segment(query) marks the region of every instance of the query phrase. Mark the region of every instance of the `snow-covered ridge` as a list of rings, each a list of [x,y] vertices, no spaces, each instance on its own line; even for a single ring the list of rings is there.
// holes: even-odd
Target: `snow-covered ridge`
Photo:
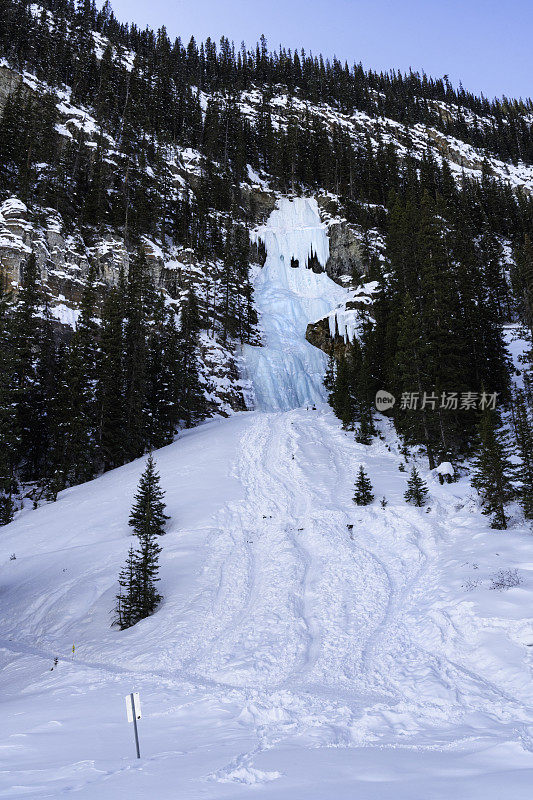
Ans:
[[[331,129],[335,126],[343,130],[355,144],[363,142],[366,134],[370,136],[373,148],[377,148],[379,143],[393,145],[401,159],[409,152],[420,158],[430,149],[439,163],[443,160],[447,161],[457,181],[461,181],[463,173],[476,180],[482,179],[481,163],[485,161],[493,175],[516,189],[521,188],[529,193],[533,192],[533,165],[519,161],[517,165],[505,163],[494,154],[461,141],[443,131],[418,123],[409,127],[409,136],[406,140],[404,124],[394,119],[382,116],[371,116],[365,112],[356,109],[348,113],[326,103],[313,103],[297,96],[288,97],[283,86],[278,86],[270,104],[272,126],[275,131],[286,130],[290,115],[303,116],[307,114],[315,115]],[[252,125],[257,123],[263,96],[258,87],[240,93],[239,109]],[[471,126],[475,122],[480,128],[490,128],[494,123],[493,119],[480,116],[441,102],[441,111],[447,113],[450,118],[457,119],[461,114]]]

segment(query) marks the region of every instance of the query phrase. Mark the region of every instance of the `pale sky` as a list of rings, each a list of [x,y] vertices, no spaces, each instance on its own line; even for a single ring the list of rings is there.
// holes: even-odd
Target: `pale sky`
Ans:
[[[164,24],[172,38],[178,35],[187,43],[192,33],[199,42],[210,36],[217,40],[224,34],[237,45],[243,40],[251,47],[264,32],[272,49],[280,44],[346,60],[350,63],[361,61],[365,67],[380,71],[392,68],[425,70],[427,74],[437,77],[447,74],[456,86],[461,79],[465,88],[487,95],[533,96],[533,0],[377,0],[205,0],[111,0],[116,16],[122,21],[134,21],[142,27],[148,25],[155,29]]]

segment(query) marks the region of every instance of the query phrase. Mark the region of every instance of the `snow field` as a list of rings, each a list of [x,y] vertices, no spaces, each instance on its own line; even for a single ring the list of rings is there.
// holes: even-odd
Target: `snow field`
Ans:
[[[441,797],[462,775],[466,787],[477,775],[501,771],[482,783],[485,797],[497,797],[509,782],[516,798],[526,797],[523,769],[531,776],[533,717],[529,679],[533,630],[527,617],[531,588],[530,540],[523,533],[495,534],[469,506],[469,484],[431,485],[430,513],[403,503],[406,475],[398,471],[399,457],[380,441],[367,448],[342,431],[327,406],[314,412],[299,408],[285,413],[244,414],[197,429],[158,453],[158,463],[173,519],[163,542],[161,589],[166,601],[153,617],[122,633],[108,628],[117,575],[128,547],[127,512],[143,462],[136,462],[63,494],[58,503],[23,513],[8,529],[2,542],[4,727],[1,742],[6,760],[0,779],[1,796],[58,797],[70,787],[82,797],[146,796],[239,797],[258,782],[268,797],[349,797],[364,786],[363,797]],[[499,566],[515,565],[518,557],[525,583],[502,594],[482,585],[473,592],[461,588],[467,574],[489,574]],[[123,695],[133,688],[141,691],[144,717],[140,724],[143,760],[135,765],[132,733],[126,722]],[[366,465],[378,498],[386,494],[390,505],[359,508],[352,504],[353,479],[360,462]],[[384,421],[384,435],[394,451],[394,440]],[[54,655],[60,655],[59,667],[50,672]],[[473,572],[472,555],[484,556]],[[18,547],[16,562],[7,556]]]

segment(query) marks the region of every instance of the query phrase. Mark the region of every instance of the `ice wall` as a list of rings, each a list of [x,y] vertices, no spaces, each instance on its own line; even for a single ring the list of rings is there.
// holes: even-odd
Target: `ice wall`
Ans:
[[[292,200],[283,198],[278,201],[277,207],[271,214],[266,224],[252,233],[252,241],[263,241],[267,251],[268,259],[265,267],[279,264],[281,261],[290,265],[291,259],[298,260],[301,266],[307,267],[308,260],[314,253],[322,267],[326,265],[329,255],[329,241],[325,224],[321,222],[317,203],[315,198],[296,198]]]
[[[324,268],[329,256],[329,243],[326,225],[321,222],[315,198],[281,198],[266,224],[254,232],[254,239],[264,242],[267,253],[265,264],[255,283],[255,299],[264,347],[245,347],[246,361],[254,389],[256,405],[261,411],[285,410],[325,400],[325,391],[322,383],[326,361],[325,354],[307,342],[305,336],[307,324],[326,315],[346,297],[346,291],[330,279],[325,272],[315,273],[306,266],[313,253]],[[298,267],[290,266],[293,259],[298,262]]]

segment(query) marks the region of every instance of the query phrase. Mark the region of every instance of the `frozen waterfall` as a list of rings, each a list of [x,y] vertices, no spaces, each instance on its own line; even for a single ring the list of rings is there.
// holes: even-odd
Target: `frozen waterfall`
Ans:
[[[264,243],[267,253],[265,264],[255,282],[255,300],[264,347],[246,346],[245,353],[248,369],[253,385],[257,409],[267,411],[286,410],[325,400],[325,391],[322,383],[327,359],[325,354],[307,342],[305,338],[307,324],[324,316],[346,296],[345,290],[330,279],[325,272],[315,273],[308,266],[309,257],[315,255],[320,265],[324,268],[329,256],[329,243],[326,225],[321,222],[317,201],[313,198],[281,198],[264,226],[259,227],[253,236]]]

